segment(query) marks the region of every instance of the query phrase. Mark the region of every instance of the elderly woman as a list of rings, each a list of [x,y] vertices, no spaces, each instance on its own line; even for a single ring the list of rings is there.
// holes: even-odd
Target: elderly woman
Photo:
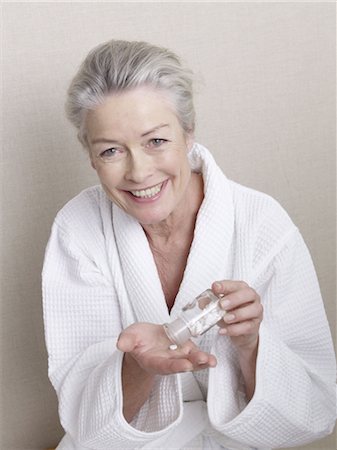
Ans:
[[[111,41],[99,46],[89,53],[70,86],[67,104],[68,117],[78,129],[80,139],[100,180],[100,185],[85,190],[65,205],[56,217],[47,249],[43,273],[44,314],[50,378],[58,394],[61,421],[66,433],[58,449],[261,449],[301,445],[332,432],[336,416],[335,391],[335,360],[331,338],[312,262],[299,232],[283,209],[271,197],[229,181],[221,171],[207,149],[194,142],[194,113],[192,97],[192,75],[172,52],[141,42]],[[226,313],[219,325],[175,348],[166,335],[163,325],[177,317],[184,305],[209,287],[219,297],[221,307]]]

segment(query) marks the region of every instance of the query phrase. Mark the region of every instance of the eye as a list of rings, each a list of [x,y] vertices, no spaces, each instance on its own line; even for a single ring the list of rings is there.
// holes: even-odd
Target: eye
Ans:
[[[159,147],[165,143],[168,142],[166,139],[156,138],[154,138],[150,140],[149,143],[150,146],[155,148]]]
[[[112,148],[107,149],[103,151],[99,154],[99,156],[103,161],[107,161],[113,159],[117,155],[119,151],[118,148],[116,148],[112,147]]]

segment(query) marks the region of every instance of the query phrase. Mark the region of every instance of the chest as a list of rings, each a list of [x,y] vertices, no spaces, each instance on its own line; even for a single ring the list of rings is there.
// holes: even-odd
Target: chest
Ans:
[[[159,251],[155,250],[152,250],[155,262],[162,287],[168,308],[170,311],[174,303],[175,299],[179,290],[180,285],[182,281],[187,262],[190,244],[184,245],[174,245],[167,249]]]

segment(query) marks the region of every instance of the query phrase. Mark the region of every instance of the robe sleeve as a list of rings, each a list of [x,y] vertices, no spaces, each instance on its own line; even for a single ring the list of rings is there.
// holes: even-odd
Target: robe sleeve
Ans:
[[[210,372],[208,398],[208,413],[213,429],[210,433],[220,442],[227,437],[235,442],[260,448],[273,448],[299,446],[320,438],[332,432],[336,418],[336,369],[333,345],[313,264],[306,246],[297,228],[290,234],[282,247],[259,273],[253,284],[260,295],[264,308],[264,317],[261,324],[256,373],[256,387],[254,395],[249,403],[243,402],[243,388],[239,381],[240,373],[235,354],[228,337],[217,336],[212,350],[218,356],[218,366]]]
[[[156,439],[166,438],[182,417],[182,405],[181,390],[178,376],[158,377],[150,397],[139,413],[135,424],[127,424],[122,413],[123,399],[121,381],[121,370],[123,353],[116,349],[117,338],[122,328],[119,305],[113,281],[101,266],[99,261],[104,257],[98,253],[104,251],[104,245],[94,241],[95,250],[90,251],[88,239],[79,238],[80,230],[76,229],[71,233],[55,221],[46,251],[42,277],[45,332],[49,366],[49,377],[58,395],[60,420],[63,427],[78,447],[101,449],[111,449],[138,448],[150,443],[155,446]]]

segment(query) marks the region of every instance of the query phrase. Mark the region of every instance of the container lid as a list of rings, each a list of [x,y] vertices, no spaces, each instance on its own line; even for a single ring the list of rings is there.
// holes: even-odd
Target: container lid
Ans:
[[[178,318],[169,323],[166,323],[164,326],[167,335],[171,341],[178,345],[182,345],[188,341],[191,337],[192,336],[186,324],[182,319],[178,317]]]

